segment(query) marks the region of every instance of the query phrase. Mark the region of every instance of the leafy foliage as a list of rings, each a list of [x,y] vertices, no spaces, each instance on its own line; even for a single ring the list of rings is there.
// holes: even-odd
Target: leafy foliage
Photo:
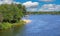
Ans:
[[[20,4],[4,4],[0,5],[0,13],[2,14],[3,20],[2,18],[3,22],[14,22],[14,23],[18,21],[22,18],[24,13],[23,13],[25,10],[26,9],[21,7],[24,7]]]

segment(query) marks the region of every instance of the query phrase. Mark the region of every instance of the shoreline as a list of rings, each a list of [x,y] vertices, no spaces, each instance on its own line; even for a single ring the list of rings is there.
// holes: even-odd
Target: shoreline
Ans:
[[[23,19],[22,21],[26,22],[24,23],[27,24],[32,22],[32,21],[28,19]]]

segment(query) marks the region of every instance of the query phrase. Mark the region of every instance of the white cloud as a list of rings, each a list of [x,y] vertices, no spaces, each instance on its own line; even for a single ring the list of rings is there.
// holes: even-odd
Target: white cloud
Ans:
[[[52,4],[45,4],[38,10],[41,11],[60,11],[60,5]]]
[[[15,4],[20,4],[20,2],[12,2]]]
[[[14,0],[0,0],[0,4],[11,4],[13,1]]]
[[[24,5],[28,8],[31,7],[29,8],[34,8],[38,6],[39,4],[40,3],[36,2],[29,1],[22,4]]]
[[[27,11],[37,11],[37,8],[39,4],[38,2],[26,1],[28,2],[23,3],[23,4],[27,9]]]
[[[55,0],[38,0],[40,1],[47,2],[51,2]]]
[[[16,4],[20,4],[20,2],[16,2],[12,0],[0,0],[0,4],[11,4],[12,3]]]
[[[1,4],[4,2],[0,1],[0,5]]]
[[[33,12],[37,11],[37,8],[27,8],[27,11]]]

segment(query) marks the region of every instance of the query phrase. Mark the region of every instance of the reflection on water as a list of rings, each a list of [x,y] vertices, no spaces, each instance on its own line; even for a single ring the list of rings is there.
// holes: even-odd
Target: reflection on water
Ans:
[[[12,36],[12,31],[10,30],[1,30],[0,32],[0,36]]]
[[[60,15],[29,15],[29,19],[33,21],[32,22],[23,26],[14,28],[14,29],[7,30],[0,32],[0,36],[60,36]]]
[[[11,29],[5,30],[0,30],[0,36],[17,36],[19,33],[20,35],[21,36],[24,29],[24,24],[23,26],[17,27]]]

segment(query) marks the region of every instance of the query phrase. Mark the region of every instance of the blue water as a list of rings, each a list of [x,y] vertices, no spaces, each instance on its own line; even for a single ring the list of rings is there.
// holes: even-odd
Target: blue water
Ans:
[[[33,21],[32,22],[28,24],[25,25],[25,28],[22,34],[22,36],[60,36],[60,15],[29,15],[29,19]],[[18,34],[18,36],[19,36],[19,35]]]

